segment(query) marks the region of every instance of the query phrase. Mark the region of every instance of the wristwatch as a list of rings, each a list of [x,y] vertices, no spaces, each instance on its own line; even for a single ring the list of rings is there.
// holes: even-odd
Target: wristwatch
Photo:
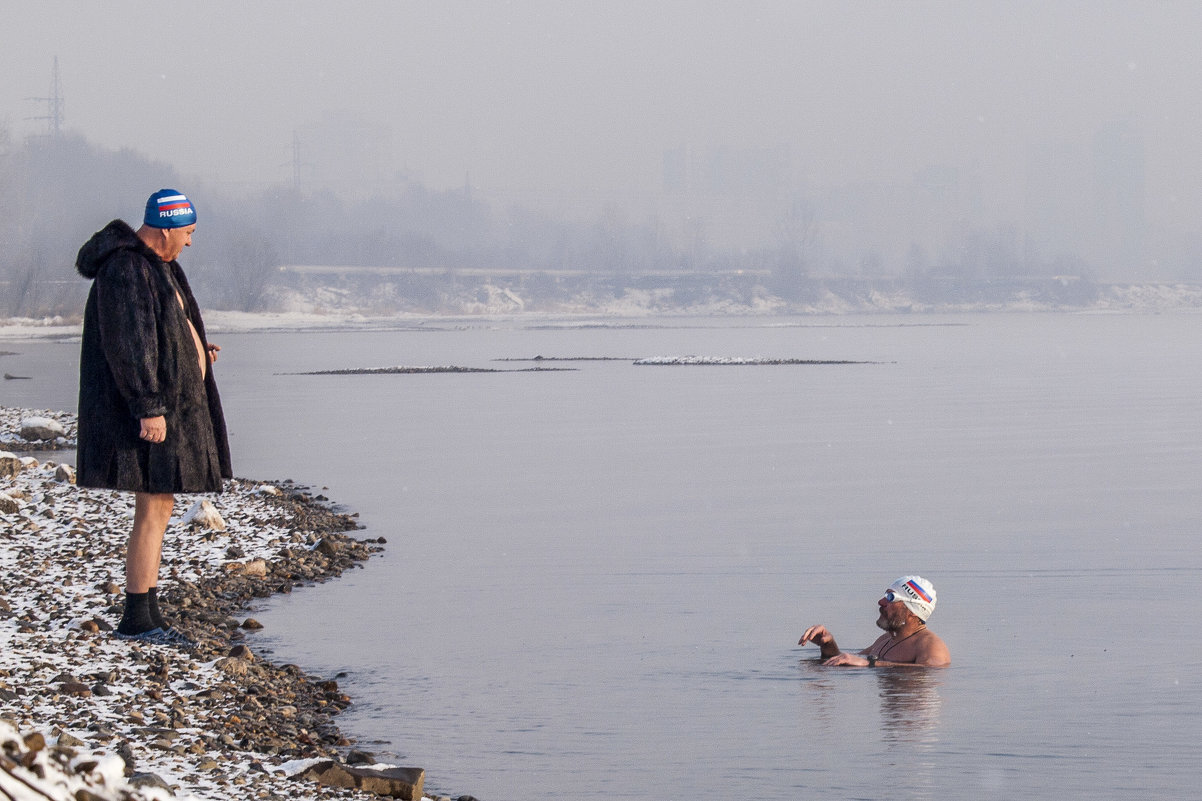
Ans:
[[[868,667],[875,667],[879,659],[878,655],[872,654],[867,656]]]

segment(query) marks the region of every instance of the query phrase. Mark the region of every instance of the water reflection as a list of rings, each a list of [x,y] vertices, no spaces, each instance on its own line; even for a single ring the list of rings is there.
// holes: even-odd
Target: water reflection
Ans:
[[[803,675],[808,718],[821,722],[831,722],[845,718],[851,708],[860,705],[849,694],[868,700],[859,681],[850,683],[846,680],[865,678],[870,674],[877,684],[880,703],[880,729],[884,746],[917,745],[927,749],[938,742],[942,698],[940,692],[947,672],[943,670],[904,668],[884,668],[867,671],[853,668],[824,668],[819,659],[803,659],[797,663]],[[861,713],[871,714],[870,710],[861,707]]]
[[[943,672],[938,670],[900,668],[879,670],[876,675],[881,703],[882,730],[886,744],[908,743],[930,745],[938,741],[938,727],[942,701],[939,691],[943,680]]]
[[[805,748],[800,752],[806,766],[823,766],[831,764],[847,753],[857,752],[864,762],[904,769],[905,774],[890,786],[890,797],[920,801],[944,797],[938,790],[940,743],[942,739],[942,690],[948,671],[917,668],[862,668],[822,667],[820,659],[802,659],[799,663],[806,729]]]

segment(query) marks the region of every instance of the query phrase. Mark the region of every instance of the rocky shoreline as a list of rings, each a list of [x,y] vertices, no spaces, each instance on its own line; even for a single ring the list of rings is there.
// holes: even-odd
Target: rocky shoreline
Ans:
[[[64,426],[57,447],[73,447],[73,419],[61,413],[0,408],[0,459],[0,798],[122,799],[195,798],[319,799],[422,798],[423,771],[376,764],[373,756],[353,749],[334,721],[351,702],[333,678],[311,676],[295,665],[277,665],[256,656],[244,640],[259,624],[245,615],[254,600],[333,578],[383,550],[384,538],[358,540],[346,533],[360,528],[355,520],[292,482],[266,483],[234,479],[216,496],[180,496],[165,542],[159,592],[168,618],[199,641],[196,651],[123,642],[111,635],[123,598],[124,544],[132,514],[132,495],[76,488],[72,467],[16,455],[19,421],[47,417]]]

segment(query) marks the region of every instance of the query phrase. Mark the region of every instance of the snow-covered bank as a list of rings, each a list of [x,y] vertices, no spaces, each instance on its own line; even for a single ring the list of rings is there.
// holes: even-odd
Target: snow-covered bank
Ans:
[[[220,517],[202,526],[185,513],[197,498],[180,499],[166,537],[161,585],[166,615],[199,640],[197,651],[123,642],[110,635],[121,609],[124,543],[133,514],[130,494],[76,488],[71,471],[59,465],[9,453],[0,455],[0,718],[0,797],[51,799],[161,799],[171,796],[200,799],[375,798],[367,792],[320,785],[298,775],[321,769],[324,780],[360,781],[342,764],[348,745],[332,717],[351,702],[334,681],[306,675],[295,666],[277,666],[253,653],[253,622],[244,616],[252,600],[330,578],[360,563],[380,546],[340,533],[356,527],[352,518],[334,512],[295,487],[234,479],[222,494],[205,498]],[[0,423],[28,417],[29,411],[4,409]],[[57,414],[66,429],[71,416]]]
[[[35,318],[13,318],[0,318],[0,339],[11,341],[57,339],[67,339],[81,336],[82,324],[77,320],[65,320],[61,317]]]
[[[1071,276],[989,277],[948,276],[864,277],[805,275],[782,282],[765,273],[714,273],[696,272],[632,274],[578,273],[537,274],[526,271],[459,272],[442,275],[407,276],[363,271],[344,273],[311,273],[298,285],[280,289],[273,297],[279,308],[301,313],[340,314],[355,313],[374,318],[402,315],[404,319],[502,316],[526,320],[546,316],[582,316],[640,318],[652,316],[731,316],[1064,311],[1103,311],[1156,312],[1202,310],[1202,282],[1102,282]]]
[[[378,295],[378,282],[350,288],[311,287],[305,292],[280,293],[277,311],[251,312],[207,310],[204,317],[209,333],[383,330],[436,330],[474,325],[493,320],[521,321],[531,324],[553,321],[742,316],[785,316],[1039,312],[1160,314],[1202,312],[1202,282],[1096,283],[1074,279],[922,280],[816,279],[809,279],[805,299],[789,300],[768,293],[760,286],[703,285],[685,290],[668,287],[589,287],[587,291],[569,292],[552,302],[523,296],[523,287],[467,282],[455,297],[443,297],[436,308],[401,307],[382,310]],[[16,318],[0,319],[0,340],[14,341],[79,337],[79,321],[56,317],[43,319]]]

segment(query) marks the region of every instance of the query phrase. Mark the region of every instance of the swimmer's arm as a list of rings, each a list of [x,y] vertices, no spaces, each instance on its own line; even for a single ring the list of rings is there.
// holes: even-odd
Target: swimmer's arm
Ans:
[[[833,636],[825,626],[818,625],[808,627],[799,640],[799,645],[804,645],[808,642],[812,642],[820,647],[820,658],[828,660],[842,653]]]
[[[883,635],[871,645],[857,652],[839,652],[828,657],[823,653],[824,660],[822,664],[826,666],[843,666],[866,667],[870,665],[867,655],[875,653],[879,650],[888,635]],[[878,661],[874,663],[883,666],[884,662]]]

